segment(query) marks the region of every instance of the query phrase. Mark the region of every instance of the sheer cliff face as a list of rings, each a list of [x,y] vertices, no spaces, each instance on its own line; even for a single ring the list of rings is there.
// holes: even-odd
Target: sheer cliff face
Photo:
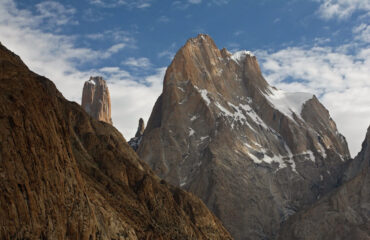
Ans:
[[[29,71],[17,56],[11,53],[0,44],[0,203],[0,239],[159,239],[231,239],[228,233],[198,198],[193,195],[171,186],[154,175],[145,163],[141,161],[119,132],[109,124],[92,119],[80,106],[64,99],[52,82]]]
[[[335,186],[342,173],[343,166],[349,156],[346,140],[338,132],[335,125],[328,112],[313,95],[305,93],[286,93],[268,85],[261,73],[256,57],[246,51],[231,54],[225,49],[219,50],[208,35],[201,35],[191,39],[179,51],[167,70],[164,81],[163,92],[156,102],[139,148],[138,153],[159,175],[174,184],[191,191],[203,199],[211,210],[218,216],[236,239],[262,239],[274,237],[281,223],[303,206],[311,203]]]
[[[351,239],[362,240],[366,240],[370,239],[370,179],[369,175],[370,171],[369,166],[370,162],[370,127],[362,146],[362,150],[356,158],[349,163],[348,169],[346,169],[346,180],[343,184],[309,208],[294,216],[285,223],[281,229],[279,239],[284,240],[301,240],[318,239],[329,240],[333,239],[342,240]]]
[[[85,82],[82,95],[82,100],[81,104],[82,108],[94,118],[94,119],[112,124],[111,113],[111,102],[108,87],[105,81],[102,77],[96,76],[98,77],[90,77],[90,79]]]

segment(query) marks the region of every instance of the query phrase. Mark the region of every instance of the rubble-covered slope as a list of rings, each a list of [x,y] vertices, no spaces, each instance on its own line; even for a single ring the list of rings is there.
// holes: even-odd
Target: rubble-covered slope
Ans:
[[[193,195],[170,185],[155,176],[145,163],[141,161],[119,132],[109,124],[92,119],[79,105],[65,100],[51,81],[30,71],[19,58],[0,44],[0,203],[0,239],[84,239],[88,240],[99,239],[232,239],[228,233],[200,200]]]
[[[288,93],[270,86],[262,76],[256,57],[248,51],[243,51],[232,54],[225,49],[219,50],[211,38],[202,34],[189,40],[177,53],[167,70],[164,80],[163,90],[154,107],[138,150],[139,156],[148,163],[159,176],[198,195],[222,221],[236,239],[263,239],[275,237],[281,223],[304,206],[312,203],[335,187],[342,177],[343,167],[349,158],[349,152],[345,138],[338,132],[336,126],[329,113],[314,95],[305,93]]]

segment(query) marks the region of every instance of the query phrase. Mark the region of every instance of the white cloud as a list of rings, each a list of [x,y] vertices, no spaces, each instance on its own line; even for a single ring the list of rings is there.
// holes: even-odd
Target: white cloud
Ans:
[[[78,67],[80,63],[93,62],[101,60],[120,51],[129,45],[135,42],[126,32],[113,30],[106,36],[97,34],[92,38],[105,41],[107,37],[115,43],[106,50],[96,50],[88,48],[75,47],[76,36],[65,36],[60,34],[47,32],[42,30],[43,23],[38,16],[33,15],[31,11],[17,9],[13,0],[0,0],[0,41],[8,48],[18,54],[31,70],[47,77],[53,81],[57,87],[67,99],[80,103],[84,81],[88,80],[90,76],[101,75],[108,79],[108,84],[111,94],[114,126],[118,128],[127,139],[133,136],[137,127],[137,122],[140,117],[148,119],[155,100],[159,95],[162,89],[162,84],[164,69],[160,68],[154,74],[142,78],[138,78],[130,75],[130,73],[116,66],[109,66],[98,69],[92,69],[84,71],[80,71]],[[57,14],[54,18],[58,18]]]
[[[165,57],[171,60],[172,60],[175,55],[176,49],[176,45],[177,44],[173,43],[169,46],[169,48],[162,50],[164,51],[159,52],[157,56],[159,57],[157,58],[161,58]]]
[[[158,21],[164,23],[166,23],[170,21],[170,19],[166,16],[162,16],[158,18]]]
[[[370,99],[368,96],[370,92],[370,48],[365,48],[354,50],[355,54],[348,54],[348,47],[339,47],[335,48],[327,47],[315,47],[309,48],[297,47],[293,47],[274,52],[259,51],[257,54],[261,62],[266,79],[273,85],[289,91],[302,91],[315,93],[320,99],[324,105],[329,110],[339,129],[347,138],[352,155],[355,155],[360,149],[366,130],[370,123]]]
[[[353,29],[353,33],[357,35],[356,36],[355,39],[366,43],[370,43],[370,25],[363,23]]]
[[[337,18],[340,19],[345,19],[349,17],[356,11],[361,11],[365,12],[370,11],[370,1],[368,0],[313,0],[321,3],[321,4],[318,10],[318,13],[322,18],[327,19]]]
[[[136,42],[134,38],[132,37],[132,33],[119,29],[114,29],[110,30],[106,30],[103,32],[87,34],[85,37],[92,40],[100,41],[104,41],[104,42],[108,41],[116,43],[125,43],[127,47],[134,48],[136,48]]]
[[[138,125],[138,121],[141,116],[146,122],[150,115],[155,102],[162,91],[163,80],[166,68],[158,68],[155,74],[143,78],[139,80],[134,78],[131,76],[125,76],[126,72],[118,71],[114,73],[107,74],[103,74],[109,81],[109,88],[112,100],[112,117],[114,126],[120,130],[128,141],[135,133]]]
[[[218,6],[227,4],[231,1],[229,0],[213,0],[209,3],[208,4],[210,5],[215,4],[213,5],[218,5]]]
[[[187,1],[191,4],[198,4],[202,2],[202,0],[189,0]]]
[[[233,35],[237,37],[245,33],[243,30],[238,30],[234,32]]]
[[[151,66],[152,65],[149,59],[144,57],[140,58],[135,58],[131,57],[126,60],[122,62],[122,64],[128,66],[138,68],[147,68]]]
[[[71,24],[76,24],[79,23],[75,20],[73,20],[73,16],[76,12],[76,9],[75,9],[71,7],[67,7],[57,2],[53,1],[45,1],[37,4],[36,3],[36,8],[39,14],[38,17],[42,19],[48,23],[49,27],[60,26],[60,25]]]
[[[137,8],[141,9],[150,7],[151,5],[151,0],[89,0],[89,3],[100,7],[109,8],[113,8],[121,6],[125,6],[131,8]]]
[[[106,58],[110,57],[113,53],[114,54],[118,52],[124,48],[125,48],[126,44],[124,43],[120,43],[116,44],[112,46],[105,52],[104,57]]]
[[[187,9],[189,6],[194,5],[198,5],[204,2],[205,4],[206,2],[207,6],[215,6],[213,5],[219,6],[227,4],[231,1],[229,0],[211,0],[207,1],[197,0],[175,0],[177,1],[173,1],[172,4],[175,8],[183,10]]]

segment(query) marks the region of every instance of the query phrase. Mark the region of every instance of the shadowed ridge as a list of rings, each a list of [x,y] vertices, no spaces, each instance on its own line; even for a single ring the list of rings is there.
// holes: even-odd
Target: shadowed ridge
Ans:
[[[349,239],[366,240],[370,238],[370,215],[369,217],[370,208],[369,204],[370,200],[370,171],[369,167],[370,161],[370,126],[363,144],[361,152],[350,162],[345,174],[345,179],[343,183],[330,193],[308,208],[300,212],[284,223],[279,235],[279,239],[286,240],[333,239],[344,240]]]

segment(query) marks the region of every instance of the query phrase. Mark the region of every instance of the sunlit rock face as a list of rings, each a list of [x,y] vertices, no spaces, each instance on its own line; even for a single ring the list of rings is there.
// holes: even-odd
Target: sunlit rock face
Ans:
[[[83,89],[81,105],[90,116],[97,120],[106,122],[112,124],[111,113],[111,101],[109,92],[108,87],[105,80],[99,76],[94,77],[90,77],[88,81],[85,82]]]
[[[370,160],[370,129],[369,127],[365,140],[362,145],[362,150],[354,160],[350,161],[348,167],[345,172],[345,177],[342,184],[335,190],[325,196],[312,206],[294,216],[285,223],[280,231],[279,239],[284,240],[298,240],[321,239],[327,240],[332,239],[344,240],[351,239],[365,240],[370,239],[370,172],[369,168]]]
[[[189,40],[177,53],[167,70],[164,80],[163,90],[154,107],[137,153],[152,167],[154,171],[169,182],[192,192],[199,196],[222,221],[236,239],[270,239],[276,236],[281,223],[304,206],[312,203],[325,193],[333,189],[342,176],[344,163],[349,159],[349,152],[345,138],[338,132],[334,122],[325,108],[314,95],[305,93],[288,93],[277,89],[269,85],[262,75],[257,59],[251,52],[243,51],[232,54],[225,49],[219,50],[212,39],[207,35],[202,34]]]

